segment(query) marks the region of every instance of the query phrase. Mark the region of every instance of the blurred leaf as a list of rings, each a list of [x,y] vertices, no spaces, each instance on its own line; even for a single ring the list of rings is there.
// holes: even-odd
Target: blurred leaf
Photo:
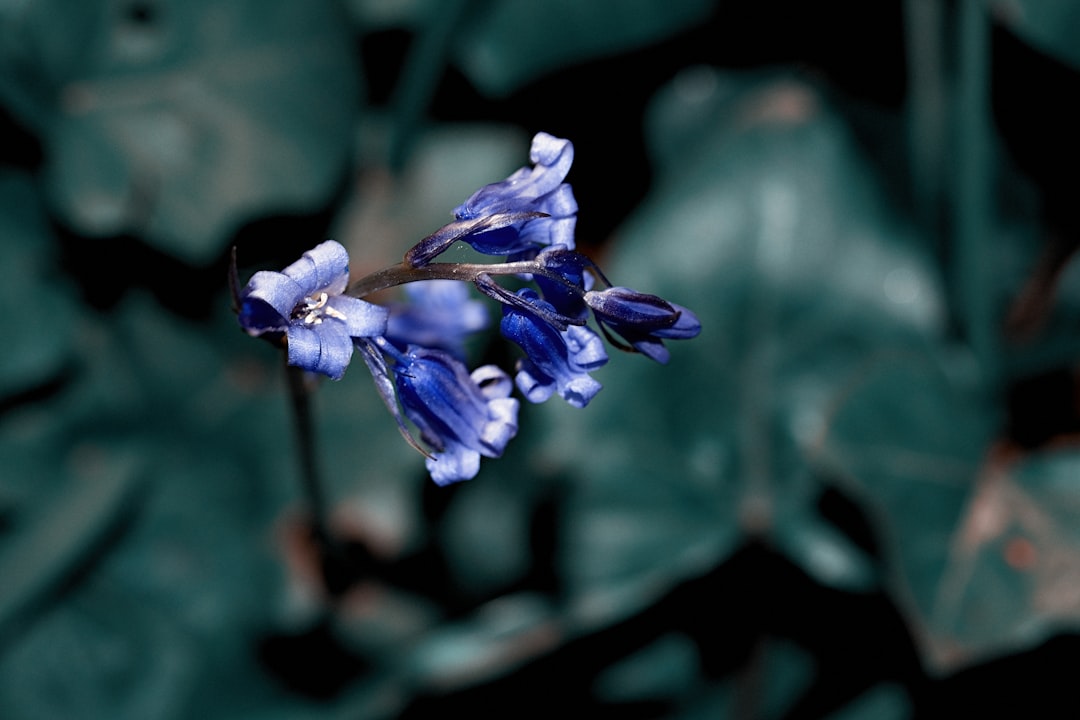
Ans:
[[[235,654],[279,607],[267,601],[278,567],[265,548],[267,528],[280,509],[278,486],[251,459],[261,456],[241,426],[228,413],[270,418],[249,382],[224,381],[231,364],[222,361],[223,350],[242,364],[246,357],[224,344],[213,354],[214,334],[169,316],[142,296],[131,296],[110,320],[84,315],[71,331],[73,376],[55,395],[17,408],[2,418],[0,441],[0,489],[14,501],[0,536],[0,562],[6,580],[0,588],[0,628],[5,632],[0,653],[0,712],[4,717],[183,718],[183,705],[193,692],[196,669],[227,654],[230,667],[253,660]],[[142,342],[156,354],[134,347]]]
[[[71,472],[67,483],[51,483],[51,492],[35,494],[33,504],[23,503],[19,506],[15,524],[8,532],[0,536],[0,576],[5,579],[0,593],[0,639],[5,639],[19,629],[18,625],[29,621],[29,615],[50,599],[51,593],[72,580],[98,551],[103,540],[131,513],[137,474],[129,457],[83,446],[67,460],[72,466],[59,468]],[[39,465],[31,469],[43,483],[52,480]],[[7,456],[6,472],[18,471]]]
[[[1001,296],[1012,296],[1013,302],[1008,318],[1009,341],[1003,348],[1004,363],[1010,378],[1029,378],[1056,368],[1071,368],[1080,354],[1080,336],[1074,331],[1080,322],[1080,255],[1059,256],[1061,266],[1051,269],[1049,260],[1061,250],[1052,246],[1056,241],[1043,239],[1039,233],[1040,223],[1032,216],[1018,218],[1010,225],[1003,219],[999,224],[999,253],[1009,253],[1003,265],[1012,271],[1001,273],[1003,284],[1008,283],[1000,292]],[[1023,179],[1017,178],[1014,184],[1023,187]],[[1041,248],[1043,253],[1041,258],[1037,253]]]
[[[945,662],[971,661],[1029,649],[1062,630],[1080,628],[1080,486],[1080,453],[1074,448],[1062,448],[1013,459],[991,457],[966,508],[964,520],[949,545],[949,563],[940,582],[931,622],[943,631],[934,650]]]
[[[25,392],[57,379],[73,357],[73,329],[77,313],[75,298],[70,288],[51,265],[53,260],[53,237],[36,187],[30,177],[8,170],[0,170],[0,267],[4,273],[0,285],[0,303],[15,312],[16,321],[8,323],[5,335],[3,360],[0,364],[0,400]]]
[[[811,683],[812,661],[801,649],[783,641],[763,641],[740,677],[721,683],[706,683],[700,677],[700,668],[693,643],[687,638],[669,634],[627,657],[604,672],[597,682],[597,698],[610,703],[663,702],[680,710],[667,712],[664,716],[688,720],[731,717],[780,718]]]
[[[903,720],[913,717],[913,711],[910,699],[900,687],[890,684],[880,684],[864,693],[840,711],[828,716],[828,720]]]
[[[761,645],[746,671],[747,675],[730,682],[708,687],[694,697],[685,709],[676,716],[681,720],[704,720],[708,718],[748,716],[767,720],[782,718],[801,693],[812,684],[812,660],[802,649],[783,641],[772,641]]]
[[[672,633],[662,636],[644,648],[631,654],[604,671],[596,681],[596,692],[598,699],[607,702],[629,702],[664,698],[673,699],[686,696],[693,691],[700,671],[696,648],[691,640],[684,635]]]
[[[1080,44],[1076,41],[1080,32],[1080,6],[1073,0],[988,0],[995,18],[1039,50],[1076,69],[1080,69]]]
[[[425,127],[418,137],[401,172],[393,173],[385,166],[385,140],[392,120],[370,113],[365,115],[358,134],[369,141],[361,148],[363,172],[342,211],[337,214],[332,235],[349,246],[352,274],[381,269],[402,256],[408,248],[452,219],[452,210],[480,187],[503,178],[524,164],[528,156],[530,140],[520,129],[505,125],[485,124],[436,124]],[[462,243],[454,252],[455,261],[460,261]]]
[[[421,685],[438,688],[443,691],[460,686],[475,685],[509,673],[528,661],[550,651],[565,640],[562,627],[546,599],[530,594],[507,595],[483,606],[466,620],[444,623],[432,632],[411,653],[410,670]]]
[[[424,19],[432,14],[433,6],[440,0],[344,0],[344,4],[360,27],[365,31],[378,30],[390,27],[415,27],[423,24]]]
[[[106,718],[237,717],[266,706],[260,717],[287,717],[312,709],[280,692],[257,664],[254,649],[260,634],[310,619],[313,606],[297,603],[296,586],[312,594],[311,580],[287,576],[279,535],[282,516],[301,505],[291,431],[277,350],[253,341],[238,328],[222,294],[219,314],[209,323],[196,323],[170,315],[145,293],[130,293],[109,317],[83,316],[73,336],[77,373],[57,396],[4,415],[0,438],[0,561],[10,582],[0,584],[0,624],[20,623],[0,647],[0,716],[16,718],[81,716]],[[423,479],[422,458],[403,444],[363,371],[320,396],[319,430],[331,500],[358,499],[381,537],[405,544],[417,529],[414,493]],[[135,491],[142,502],[133,507],[128,501]],[[141,657],[153,649],[153,662]]]
[[[869,353],[924,344],[942,330],[942,299],[935,275],[907,227],[890,213],[845,127],[818,94],[804,84],[778,76],[734,76],[699,67],[680,76],[660,95],[649,117],[649,135],[659,169],[653,194],[622,230],[611,261],[601,263],[613,282],[660,295],[695,310],[703,325],[701,337],[672,344],[671,365],[662,368],[640,357],[615,356],[596,376],[606,388],[584,412],[548,402],[540,413],[549,425],[529,464],[549,474],[570,473],[581,482],[571,500],[564,574],[584,623],[606,622],[638,609],[672,584],[716,566],[746,537],[766,537],[822,583],[852,589],[871,588],[877,580],[871,560],[816,511],[822,486],[806,457],[825,427],[833,401]]]
[[[166,720],[186,717],[185,707],[195,691],[200,649],[170,615],[109,583],[91,582],[69,597],[67,601],[29,631],[24,639],[0,657],[0,714],[9,720],[74,717],[90,720]]]
[[[838,398],[838,405],[832,415],[818,455],[826,473],[849,486],[875,518],[874,524],[886,549],[892,593],[904,610],[925,658],[941,669],[969,659],[959,652],[952,621],[942,617],[940,605],[955,559],[950,547],[966,514],[971,511],[970,500],[974,482],[999,421],[980,392],[970,359],[958,353],[911,350],[871,357]],[[985,625],[990,634],[1000,630]]]
[[[268,6],[256,0],[181,2],[153,0],[80,3],[76,20],[68,3],[38,0],[13,13],[6,31],[20,40],[4,49],[4,97],[42,137],[46,148],[46,185],[51,207],[77,232],[92,236],[137,235],[161,250],[192,263],[204,263],[219,256],[230,233],[242,222],[261,215],[310,211],[325,204],[347,171],[356,109],[357,82],[348,24],[333,0]]]
[[[959,355],[924,353],[877,358],[847,391],[832,420],[820,456],[834,474],[847,480],[873,511],[890,555],[891,585],[912,626],[926,661],[936,671],[947,672],[998,656],[1030,649],[1059,631],[1080,626],[1080,532],[1080,499],[1076,488],[1080,458],[1074,448],[1050,449],[1024,455],[1004,443],[991,449],[991,440],[1002,422],[980,393],[969,359]]]
[[[474,15],[465,23],[455,48],[455,58],[468,78],[486,94],[499,96],[508,94],[543,74],[591,59],[614,54],[660,40],[701,20],[714,4],[709,0],[607,0],[603,2],[580,3],[573,0],[554,0],[540,4],[523,0],[492,0],[473,4]]]

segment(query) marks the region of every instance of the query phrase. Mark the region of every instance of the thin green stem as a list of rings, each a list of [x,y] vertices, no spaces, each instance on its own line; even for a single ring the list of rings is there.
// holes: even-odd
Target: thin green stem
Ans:
[[[330,552],[335,544],[329,529],[326,502],[319,474],[315,444],[314,423],[311,408],[311,391],[305,377],[305,371],[300,368],[286,365],[286,372],[288,380],[294,420],[302,490],[311,515],[312,529],[322,552]]]
[[[999,378],[1000,348],[994,298],[994,251],[992,212],[990,113],[989,91],[990,87],[990,21],[987,8],[981,0],[965,0],[959,7],[959,73],[956,97],[956,141],[957,171],[955,181],[955,272],[964,329],[982,369],[992,386]]]
[[[370,274],[353,283],[345,292],[349,295],[361,298],[376,292],[408,283],[424,280],[447,279],[474,283],[480,276],[517,275],[528,274],[539,275],[560,282],[567,282],[563,276],[532,260],[526,261],[487,264],[479,263],[433,263],[419,267],[412,267],[404,263],[388,267]]]
[[[946,75],[945,48],[946,7],[938,0],[904,0],[908,64],[908,130],[911,190],[916,213],[924,228],[936,236],[940,236],[943,220],[942,213],[948,143],[947,126],[949,94]]]
[[[409,149],[417,134],[424,114],[428,108],[442,74],[446,70],[448,56],[459,31],[460,26],[472,0],[444,0],[440,2],[432,4],[427,23],[420,31],[409,54],[392,102],[394,111],[394,130],[391,138],[389,158],[391,169],[398,173],[404,167]]]

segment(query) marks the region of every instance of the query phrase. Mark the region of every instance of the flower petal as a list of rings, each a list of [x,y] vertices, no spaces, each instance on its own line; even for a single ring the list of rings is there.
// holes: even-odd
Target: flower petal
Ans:
[[[269,271],[261,271],[255,273],[240,294],[241,305],[238,319],[241,325],[249,334],[256,335],[271,331],[283,331],[288,324],[292,309],[306,296],[303,287],[291,278],[281,273]]]
[[[517,293],[518,304],[504,306],[504,316],[500,325],[501,333],[524,350],[526,357],[520,364],[516,383],[530,402],[543,402],[551,396],[553,388],[573,407],[584,407],[601,389],[602,385],[588,375],[589,370],[599,367],[607,361],[607,355],[598,337],[587,327],[570,325],[563,331],[547,322],[543,314],[552,309],[551,305],[540,298],[533,290],[526,288]]]
[[[672,304],[657,296],[639,292],[623,287],[616,286],[600,291],[589,291],[584,295],[585,302],[597,315],[600,320],[615,326],[631,326],[638,330],[654,330],[673,326],[678,321],[678,313]]]
[[[686,339],[694,337],[700,333],[701,327],[696,315],[684,307],[670,303],[656,296],[638,292],[624,287],[610,287],[602,291],[590,291],[585,293],[584,300],[592,310],[605,335],[612,343],[625,349],[633,349],[662,364],[668,363],[671,354],[663,345],[662,338],[677,339]],[[622,346],[610,333],[618,333],[631,347]]]
[[[386,332],[387,338],[402,348],[412,344],[446,350],[460,359],[465,357],[465,344],[468,336],[488,326],[488,314],[486,304],[471,297],[468,284],[460,281],[439,279],[409,283],[404,287],[409,302],[392,304]]]
[[[346,295],[335,295],[328,299],[327,304],[333,311],[342,316],[349,336],[356,338],[365,338],[382,336],[386,331],[389,313],[387,308]]]
[[[342,293],[347,288],[349,271],[349,258],[347,250],[340,244],[332,240],[328,240],[305,252],[300,259],[283,269],[281,273],[296,281],[303,289],[301,297],[320,291],[333,295]]]
[[[472,479],[478,474],[480,465],[480,453],[462,444],[455,444],[445,451],[437,453],[427,459],[426,466],[433,481],[438,485],[443,486],[456,482]]]
[[[555,393],[555,384],[552,379],[544,374],[527,358],[523,358],[518,365],[518,371],[515,377],[515,382],[518,388],[529,402],[536,404],[545,402]]]
[[[569,326],[564,334],[571,361],[580,368],[588,370],[599,368],[608,361],[608,356],[601,339],[596,333],[584,326]]]
[[[545,246],[560,244],[574,248],[574,232],[578,207],[571,186],[563,182],[572,164],[574,155],[573,146],[568,140],[557,138],[546,133],[539,133],[534,137],[530,153],[533,167],[522,167],[505,180],[482,187],[453,211],[457,222],[472,221],[495,215],[533,213],[534,217],[521,219],[519,223],[483,228],[460,238],[482,253],[517,258],[531,257]],[[446,247],[431,240],[424,240],[421,249],[413,253],[419,261],[427,262]]]
[[[461,362],[446,352],[413,346],[403,354],[387,344],[386,351],[395,361],[394,372],[398,398],[407,417],[420,429],[423,440],[435,450],[426,464],[435,482],[440,484],[473,478],[479,468],[479,455],[494,457],[501,454],[506,444],[517,432],[518,400],[507,397],[510,391],[509,379],[496,366],[483,366],[469,375]]]
[[[480,189],[454,211],[456,218],[469,219],[496,212],[504,212],[511,209],[510,203],[532,200],[556,190],[569,172],[574,156],[573,146],[569,140],[557,138],[541,131],[534,136],[530,152],[530,158],[534,164],[533,168],[522,167],[502,182],[490,184]]]
[[[670,327],[654,331],[653,334],[658,337],[674,339],[685,339],[695,337],[700,334],[701,326],[700,322],[697,317],[693,312],[682,306],[671,303],[671,306],[680,314],[675,324]]]
[[[384,347],[391,351],[395,350],[382,338],[369,339],[361,338],[356,340],[354,344],[371,373],[377,392],[397,425],[400,433],[409,445],[425,456],[430,457],[429,453],[420,446],[409,430],[396,398],[395,386],[385,358],[380,349]]]
[[[471,373],[470,377],[487,400],[502,399],[510,396],[512,389],[512,385],[506,373],[496,365],[485,365],[478,368]]]
[[[490,419],[484,426],[480,434],[481,447],[479,452],[488,457],[500,457],[509,441],[516,435],[518,429],[517,418],[520,403],[516,398],[495,398],[488,403]]]
[[[298,323],[291,324],[287,330],[288,346],[288,364],[325,375],[335,380],[341,379],[349,363],[353,350],[353,343],[344,322],[330,319],[316,325],[309,326]]]

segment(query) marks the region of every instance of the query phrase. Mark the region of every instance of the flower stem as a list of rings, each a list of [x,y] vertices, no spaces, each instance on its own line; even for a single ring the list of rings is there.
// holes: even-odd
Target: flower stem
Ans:
[[[990,110],[990,11],[979,0],[966,0],[959,5],[958,28],[959,73],[956,100],[957,124],[954,229],[955,239],[955,276],[964,331],[990,387],[998,390],[1000,381],[1000,339],[998,335],[999,319],[995,313],[994,264],[993,180],[992,147],[989,124]]]
[[[360,298],[382,290],[412,282],[435,279],[448,279],[474,283],[481,275],[509,275],[534,274],[562,281],[562,276],[533,261],[520,261],[501,263],[436,263],[415,267],[403,263],[385,268],[370,274],[353,283],[345,293]]]
[[[332,553],[335,543],[329,529],[325,497],[319,475],[311,406],[311,390],[305,376],[305,371],[300,368],[286,365],[286,369],[293,412],[302,489],[311,517],[312,529],[320,551],[325,555]]]

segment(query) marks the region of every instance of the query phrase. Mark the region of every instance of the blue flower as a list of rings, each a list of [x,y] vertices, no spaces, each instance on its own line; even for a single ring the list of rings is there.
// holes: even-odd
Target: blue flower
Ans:
[[[464,343],[469,335],[485,328],[488,324],[488,316],[485,304],[470,297],[468,285],[459,281],[439,279],[409,283],[403,287],[409,299],[407,303],[394,303],[389,306],[390,314],[385,337],[400,347],[405,347],[410,344],[447,350],[460,359],[465,357]]]
[[[561,332],[538,315],[516,306],[504,305],[504,314],[500,327],[503,335],[523,348],[527,356],[518,363],[516,384],[528,400],[534,403],[544,402],[556,391],[568,404],[579,408],[584,407],[602,388],[601,384],[590,376],[588,372],[605,364],[608,359],[601,340],[594,332],[583,326],[571,325]],[[517,294],[542,310],[555,310],[534,291],[526,288]]]
[[[335,241],[327,241],[304,253],[301,259],[278,272],[257,271],[238,295],[239,323],[249,335],[275,339],[283,336],[287,342],[288,364],[337,379],[343,376],[353,353],[353,339],[380,336],[386,331],[388,311],[384,308],[344,294],[349,279],[347,250]]]
[[[663,344],[662,339],[685,339],[697,336],[702,328],[696,316],[690,310],[653,295],[642,293],[623,287],[610,287],[602,291],[590,291],[585,293],[584,300],[593,311],[595,317],[606,337],[614,344],[625,349],[633,349],[660,363],[667,363],[671,355]],[[615,332],[628,342],[631,347],[627,348],[616,340],[609,331]]]
[[[473,478],[479,470],[480,456],[499,457],[516,432],[519,402],[510,396],[513,384],[503,371],[492,365],[480,367],[470,374],[460,360],[443,351],[412,346],[402,353],[383,343],[382,348],[395,360],[394,377],[398,398],[406,415],[420,430],[422,440],[435,450],[425,462],[433,481],[442,485]]]
[[[522,167],[503,181],[484,186],[454,210],[455,221],[423,240],[406,254],[406,263],[415,267],[423,266],[458,241],[466,242],[480,253],[523,259],[535,256],[544,247],[559,245],[574,249],[574,232],[578,207],[570,185],[563,182],[572,165],[574,152],[571,142],[542,132],[534,136],[530,153],[534,167]]]
[[[531,277],[540,289],[544,299],[551,304],[558,313],[566,317],[580,320],[587,317],[588,309],[583,299],[584,292],[591,289],[593,284],[593,276],[585,271],[587,268],[599,273],[598,269],[593,261],[584,255],[557,245],[540,252],[536,259],[547,270],[556,274],[558,278],[551,278],[541,274],[536,274]]]
[[[469,220],[496,214],[516,212],[543,212],[547,217],[527,221],[519,228],[509,227],[478,234],[466,240],[479,252],[498,255],[512,255],[556,244],[574,249],[574,231],[578,206],[570,185],[563,182],[573,162],[574,150],[571,141],[542,132],[534,136],[529,154],[534,167],[522,167],[503,181],[484,186],[453,211],[457,220]]]

